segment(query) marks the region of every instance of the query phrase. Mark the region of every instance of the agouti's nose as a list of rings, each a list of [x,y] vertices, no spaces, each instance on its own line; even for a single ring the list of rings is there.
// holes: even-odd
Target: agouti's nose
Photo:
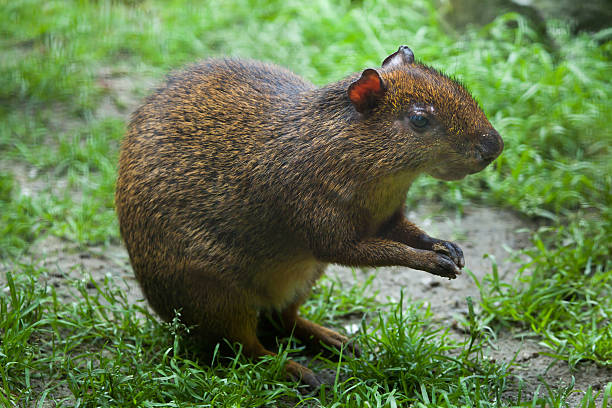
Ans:
[[[479,154],[482,161],[489,163],[499,156],[503,149],[504,145],[503,141],[499,134],[496,130],[492,129],[492,130],[486,133],[482,137],[481,142],[476,148]]]

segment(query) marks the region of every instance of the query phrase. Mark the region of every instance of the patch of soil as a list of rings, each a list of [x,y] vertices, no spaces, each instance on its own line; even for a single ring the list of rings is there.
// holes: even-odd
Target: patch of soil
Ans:
[[[44,191],[49,191],[53,194],[60,195],[68,188],[68,180],[65,178],[54,178],[47,174],[41,174],[38,168],[28,164],[11,160],[9,161],[0,159],[0,171],[10,173],[19,189],[21,195],[29,197],[34,197]],[[78,195],[77,191],[74,195]]]
[[[95,112],[95,116],[99,118],[110,117],[121,118],[127,121],[131,112],[133,112],[143,100],[145,95],[152,90],[159,81],[149,74],[136,75],[116,67],[104,67],[99,69],[96,78],[96,83],[105,91],[104,96]]]
[[[511,382],[503,397],[515,399],[520,390],[523,400],[530,400],[536,391],[542,397],[547,395],[546,384],[554,390],[565,389],[569,391],[578,390],[571,393],[567,400],[569,407],[577,407],[588,387],[592,387],[593,395],[604,390],[608,382],[612,381],[612,368],[599,367],[593,362],[587,361],[579,363],[572,371],[567,363],[549,356],[550,350],[533,339],[524,337],[507,332],[502,332],[495,343],[495,347],[489,350],[490,357],[498,362],[508,363],[514,359],[515,364],[512,369],[514,376],[510,378]],[[597,406],[601,406],[603,398],[602,394],[596,399]]]
[[[98,246],[90,246],[85,249],[80,248],[77,244],[52,236],[48,236],[34,243],[30,250],[32,260],[37,266],[45,268],[48,272],[42,282],[54,286],[59,297],[70,301],[73,293],[68,290],[68,283],[77,280],[87,281],[86,285],[87,291],[96,291],[95,286],[89,282],[89,278],[101,285],[109,274],[121,289],[131,303],[144,302],[144,297],[132,271],[127,253],[123,247],[118,245]]]

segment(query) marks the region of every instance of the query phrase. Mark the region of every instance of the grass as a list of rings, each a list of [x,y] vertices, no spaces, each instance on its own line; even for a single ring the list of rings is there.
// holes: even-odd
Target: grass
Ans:
[[[608,367],[612,365],[612,253],[612,133],[610,129],[612,90],[612,31],[573,35],[565,22],[547,22],[549,39],[540,38],[525,19],[513,14],[503,15],[487,26],[451,36],[443,29],[434,6],[427,0],[338,2],[321,0],[306,7],[298,1],[231,0],[220,5],[191,1],[0,1],[0,222],[0,253],[7,284],[0,293],[0,402],[7,406],[32,406],[54,401],[64,405],[103,406],[204,405],[253,406],[257,405],[392,406],[565,406],[574,386],[555,388],[542,381],[536,393],[518,394],[511,366],[489,361],[483,351],[498,331],[517,330],[544,343],[556,359],[567,361],[572,367],[587,359]],[[310,397],[300,394],[295,384],[283,381],[280,368],[287,357],[299,359],[298,342],[284,342],[278,359],[251,363],[239,355],[200,362],[184,344],[181,325],[162,325],[140,305],[128,302],[116,281],[70,280],[69,290],[44,285],[50,272],[29,260],[27,252],[33,243],[50,235],[84,247],[120,243],[113,198],[118,147],[130,106],[116,96],[104,81],[128,76],[140,98],[151,80],[159,80],[167,71],[206,56],[228,54],[274,61],[321,85],[367,66],[375,66],[401,43],[409,44],[418,58],[459,78],[471,89],[506,142],[505,152],[493,167],[458,183],[444,183],[428,178],[420,178],[407,197],[410,206],[427,199],[459,212],[476,203],[509,209],[541,226],[531,237],[532,245],[522,253],[512,282],[502,281],[495,267],[480,283],[481,297],[465,323],[468,338],[456,340],[434,322],[434,316],[418,304],[406,300],[398,305],[379,305],[364,287],[342,288],[339,283],[324,283],[302,311],[314,320],[326,322],[348,315],[365,316],[359,341],[365,357],[336,363],[319,355],[312,364],[333,371],[335,380]],[[584,390],[580,406],[594,407],[598,391]],[[603,407],[612,399],[610,383],[598,396]],[[110,99],[115,110],[104,109]]]
[[[336,372],[335,382],[326,385],[313,395],[303,395],[290,383],[283,379],[282,366],[285,359],[297,350],[292,342],[282,346],[279,357],[253,363],[243,359],[238,349],[235,357],[220,357],[217,353],[208,361],[201,361],[186,348],[182,336],[186,330],[179,323],[161,324],[140,305],[129,302],[122,288],[110,277],[100,284],[93,279],[74,282],[70,289],[76,302],[62,302],[55,288],[40,283],[50,271],[30,265],[19,264],[7,273],[8,289],[0,300],[0,310],[4,316],[0,328],[3,333],[0,399],[7,406],[39,405],[52,401],[60,406],[192,406],[259,406],[263,405],[346,406],[400,406],[408,403],[423,407],[454,406],[498,406],[494,401],[501,398],[510,376],[509,365],[496,364],[483,358],[482,352],[488,335],[478,324],[473,309],[470,315],[471,334],[464,343],[451,340],[447,332],[432,324],[430,311],[418,304],[399,302],[394,305],[381,308],[368,319],[363,319],[360,340],[365,352],[363,358],[349,358],[343,363],[316,356],[313,364]],[[315,320],[317,314],[338,318],[328,293],[320,292],[309,305],[307,314]],[[550,395],[537,396],[531,401],[550,404],[559,394],[550,390]],[[365,300],[365,307],[370,302],[351,291],[351,301],[357,304]],[[339,288],[331,293],[331,300],[345,296]],[[594,401],[595,395],[582,399]]]

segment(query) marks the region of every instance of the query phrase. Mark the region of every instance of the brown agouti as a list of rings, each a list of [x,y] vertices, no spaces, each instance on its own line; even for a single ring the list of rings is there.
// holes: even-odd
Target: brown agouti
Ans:
[[[410,48],[403,46],[385,59],[380,69],[368,69],[319,89],[285,69],[265,63],[232,59],[208,59],[170,77],[133,115],[121,148],[116,198],[120,227],[135,274],[151,306],[164,319],[171,320],[177,310],[185,324],[193,326],[201,344],[212,345],[224,339],[242,344],[244,353],[252,357],[274,354],[263,347],[256,335],[259,312],[277,311],[287,333],[340,348],[349,341],[346,337],[298,316],[298,310],[328,263],[370,267],[400,265],[424,271],[454,279],[464,265],[463,253],[456,244],[432,238],[404,217],[404,200],[411,183],[422,172],[444,180],[456,180],[486,168],[503,150],[502,140],[470,94],[459,83],[416,61]],[[320,383],[311,370],[289,360],[285,371],[315,387]]]

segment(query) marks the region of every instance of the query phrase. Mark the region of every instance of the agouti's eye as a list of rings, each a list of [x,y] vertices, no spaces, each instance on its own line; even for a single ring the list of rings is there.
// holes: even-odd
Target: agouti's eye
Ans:
[[[422,128],[426,127],[429,123],[429,121],[425,116],[416,114],[418,115],[413,115],[409,117],[411,124],[417,128]]]

